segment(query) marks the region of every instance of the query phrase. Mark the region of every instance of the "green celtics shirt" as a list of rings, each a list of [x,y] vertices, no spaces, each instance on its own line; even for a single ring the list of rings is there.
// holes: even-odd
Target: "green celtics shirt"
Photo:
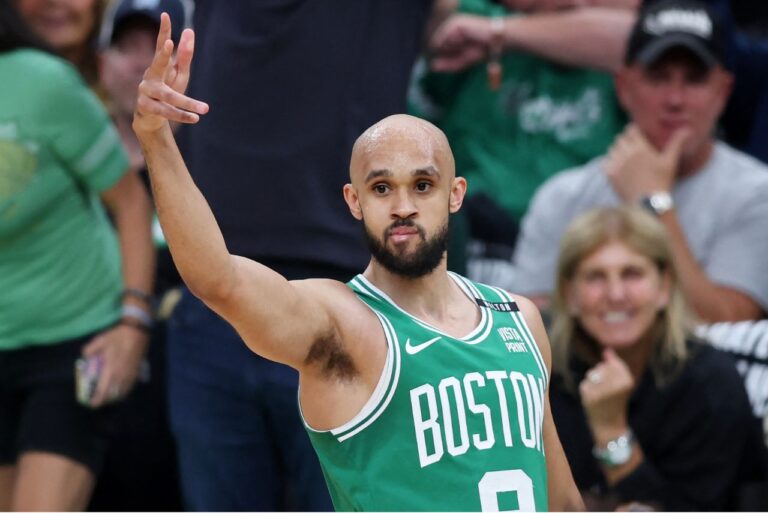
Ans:
[[[515,302],[504,291],[478,284],[451,273],[458,286],[478,305],[482,320],[470,334],[456,339],[405,312],[360,274],[348,284],[362,300],[375,312],[381,323],[389,348],[384,370],[372,397],[358,415],[344,425],[329,431],[307,430],[318,455],[336,509],[356,511],[538,511],[547,510],[547,481],[542,432],[547,371],[538,348]]]
[[[409,97],[409,109],[414,114],[432,121],[445,132],[454,154],[457,172],[468,180],[468,195],[484,194],[515,221],[522,218],[534,193],[541,184],[557,172],[583,164],[605,152],[626,123],[626,118],[617,101],[612,78],[609,74],[588,69],[563,66],[529,53],[509,51],[501,55],[502,79],[499,89],[493,90],[489,87],[485,61],[458,73],[430,73],[424,60],[417,65]],[[492,0],[462,0],[459,11],[484,16],[511,14]]]
[[[116,183],[128,167],[128,161],[116,133],[99,101],[81,80],[75,69],[63,60],[35,50],[17,50],[0,54],[0,202],[0,350],[52,343],[84,335],[109,325],[118,318],[122,284],[120,255],[116,238],[98,194]]]

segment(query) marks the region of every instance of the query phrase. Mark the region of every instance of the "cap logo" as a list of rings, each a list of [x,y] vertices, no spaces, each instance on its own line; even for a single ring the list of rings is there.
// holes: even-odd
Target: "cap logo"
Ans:
[[[709,39],[712,34],[712,21],[706,12],[699,10],[668,10],[650,15],[645,19],[644,26],[645,31],[651,34],[658,36],[673,31],[690,33],[705,39]]]
[[[140,9],[153,10],[157,8],[160,0],[134,0],[134,9]]]

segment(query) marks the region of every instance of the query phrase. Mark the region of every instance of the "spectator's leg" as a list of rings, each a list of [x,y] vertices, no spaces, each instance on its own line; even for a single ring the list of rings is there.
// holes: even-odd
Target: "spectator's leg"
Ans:
[[[278,511],[282,485],[276,466],[272,441],[265,427],[259,371],[252,366],[261,359],[248,349],[230,326],[186,290],[169,324],[168,341],[168,388],[171,425],[177,444],[182,491],[187,509],[232,511],[243,510]]]
[[[11,502],[16,473],[16,465],[0,465],[0,511],[11,511]]]
[[[281,467],[286,487],[285,503],[282,509],[289,511],[333,511],[333,507],[318,459],[302,423],[297,406],[297,387],[277,383],[268,385],[269,397],[269,421],[272,437],[279,448]]]
[[[95,484],[95,477],[88,467],[71,459],[56,454],[39,452],[23,453],[19,461],[17,478],[11,508],[16,511],[83,511]]]
[[[100,433],[99,424],[105,417],[106,408],[96,410],[77,404],[75,397],[74,361],[80,356],[82,346],[92,338],[88,336],[47,346],[27,348],[13,354],[12,368],[18,375],[14,382],[15,395],[21,399],[16,410],[16,427],[14,431],[14,454],[18,454],[11,506],[15,510],[52,510],[57,511],[84,510],[94,487],[95,479],[102,462],[106,444]],[[9,461],[9,451],[3,450],[3,461]]]

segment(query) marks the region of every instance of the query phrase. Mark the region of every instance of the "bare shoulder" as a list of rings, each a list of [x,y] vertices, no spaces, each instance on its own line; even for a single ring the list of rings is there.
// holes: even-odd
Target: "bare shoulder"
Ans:
[[[346,318],[355,313],[370,312],[366,306],[357,297],[353,290],[343,282],[337,280],[327,279],[306,279],[289,281],[296,289],[322,304],[331,315],[336,318]]]
[[[543,324],[539,309],[532,300],[527,297],[518,294],[508,293],[517,304],[521,312],[528,323],[533,323],[535,322]]]
[[[340,341],[349,350],[354,350],[370,343],[376,343],[376,337],[372,337],[370,333],[375,333],[379,325],[379,321],[369,307],[361,300],[357,296],[352,289],[340,281],[328,279],[308,279],[291,281],[292,285],[321,305],[331,318],[336,328]]]
[[[549,340],[543,320],[539,309],[532,300],[524,296],[510,293],[511,296],[517,304],[528,326],[531,331],[548,368],[551,368],[551,350]]]
[[[290,283],[294,286],[310,294],[317,295],[329,294],[343,296],[350,294],[354,297],[354,292],[344,283],[340,281],[331,279],[311,278],[313,279],[291,280]]]
[[[315,429],[325,430],[340,426],[358,415],[375,390],[385,365],[388,349],[383,329],[373,311],[345,284],[334,280],[310,279],[290,282],[300,293],[311,298],[311,303],[325,311],[330,318],[333,332],[319,338],[312,344],[300,370],[301,390],[300,398],[302,411],[307,422]]]

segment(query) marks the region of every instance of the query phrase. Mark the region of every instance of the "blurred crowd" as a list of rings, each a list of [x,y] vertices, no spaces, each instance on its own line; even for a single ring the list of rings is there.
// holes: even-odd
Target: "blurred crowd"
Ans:
[[[547,320],[553,350],[552,413],[576,482],[590,510],[768,510],[768,117],[768,6],[745,0],[438,0],[0,0],[0,510],[331,510],[331,502],[297,408],[297,373],[251,353],[229,325],[191,294],[176,270],[154,210],[142,149],[131,127],[139,83],[154,57],[161,12],[170,14],[175,44],[186,26],[195,29],[195,59],[187,94],[212,106],[204,121],[178,129],[179,146],[193,178],[210,204],[231,253],[253,258],[293,280],[318,276],[349,281],[369,260],[361,231],[341,200],[353,141],[367,126],[392,113],[405,112],[430,120],[445,132],[469,189],[463,209],[450,220],[449,269],[533,299]]]

